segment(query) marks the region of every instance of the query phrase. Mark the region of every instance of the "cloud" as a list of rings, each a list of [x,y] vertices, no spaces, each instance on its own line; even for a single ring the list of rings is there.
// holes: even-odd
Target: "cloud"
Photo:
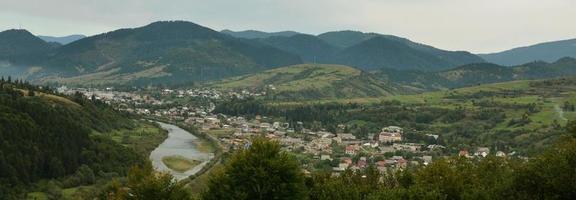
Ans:
[[[0,29],[14,28],[19,22],[36,34],[59,35],[79,33],[90,35],[125,27],[135,27],[144,25],[154,21],[175,19],[192,21],[216,29],[231,29],[235,30],[254,29],[270,31],[292,30],[310,33],[319,33],[327,31],[349,29],[397,35],[442,48],[457,50],[471,50],[477,52],[495,51],[538,42],[576,37],[576,26],[571,25],[576,17],[576,1],[570,0],[400,0],[120,0],[1,0],[0,5]]]

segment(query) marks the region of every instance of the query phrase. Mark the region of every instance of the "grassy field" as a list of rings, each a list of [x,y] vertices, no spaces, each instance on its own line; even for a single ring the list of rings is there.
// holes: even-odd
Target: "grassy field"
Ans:
[[[367,97],[386,96],[403,92],[397,84],[390,83],[377,79],[370,75],[352,67],[340,65],[311,64],[298,65],[283,67],[249,75],[232,78],[208,84],[208,86],[227,90],[236,90],[245,89],[266,91],[269,98],[282,99],[317,99],[336,98]]]
[[[196,160],[190,159],[180,156],[167,156],[162,158],[162,162],[169,168],[178,172],[185,172],[193,168],[202,162]]]
[[[150,152],[166,139],[167,135],[167,132],[159,127],[158,125],[152,122],[144,121],[138,121],[137,126],[132,129],[125,129],[115,130],[104,134],[111,137],[113,140],[134,150],[138,153],[145,156],[149,155]]]
[[[351,67],[336,65],[313,65],[308,64],[304,65],[300,65],[278,68],[255,74],[228,79],[217,83],[213,86],[220,88],[228,89],[245,88],[262,87],[270,84],[274,84],[278,90],[283,90],[290,91],[327,87],[330,83],[354,76],[360,75],[360,71]]]

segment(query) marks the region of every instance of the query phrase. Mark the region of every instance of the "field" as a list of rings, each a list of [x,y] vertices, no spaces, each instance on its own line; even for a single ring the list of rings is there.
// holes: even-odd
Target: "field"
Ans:
[[[112,131],[104,134],[111,137],[115,141],[134,150],[138,153],[145,156],[149,155],[150,152],[166,139],[167,135],[167,132],[159,127],[154,123],[146,121],[138,121],[137,126],[132,129],[121,129]]]
[[[250,90],[263,91],[267,92],[267,96],[278,100],[285,99],[319,99],[336,98],[367,97],[386,96],[406,92],[396,84],[390,83],[377,79],[370,75],[352,67],[340,65],[312,64],[303,64],[278,68],[254,74],[232,78],[217,82],[209,83],[208,86],[226,90]]]

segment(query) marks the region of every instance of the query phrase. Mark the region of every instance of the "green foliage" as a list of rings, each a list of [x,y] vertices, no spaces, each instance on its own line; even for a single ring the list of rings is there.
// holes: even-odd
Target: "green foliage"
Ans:
[[[57,49],[56,53],[43,63],[46,67],[70,75],[88,74],[95,73],[85,77],[68,81],[79,84],[126,84],[145,85],[190,83],[192,81],[206,81],[244,74],[274,67],[301,63],[300,57],[254,41],[234,38],[190,22],[178,21],[165,21],[150,24],[146,26],[132,29],[122,29],[82,39]],[[126,82],[119,81],[118,75],[129,80]],[[103,69],[109,73],[98,74]]]
[[[0,91],[0,199],[22,198],[23,191],[33,183],[42,179],[53,179],[71,175],[63,181],[66,187],[89,184],[94,182],[96,172],[125,174],[132,165],[142,163],[144,159],[132,151],[103,136],[91,135],[92,130],[104,131],[118,128],[131,126],[131,121],[120,115],[104,105],[81,98],[77,98],[78,105],[64,97],[57,96],[48,91],[37,88],[34,91],[41,91],[42,95],[26,96],[23,88],[33,87],[19,81],[13,82],[2,82],[3,86]]]
[[[190,195],[183,184],[176,182],[173,176],[167,173],[156,173],[149,162],[141,167],[137,166],[132,167],[128,173],[127,182],[123,184],[117,181],[112,183],[105,193],[103,199],[118,200],[156,200],[160,199],[171,200],[181,200],[190,199]]]
[[[202,194],[202,199],[303,199],[305,194],[304,181],[304,176],[296,160],[284,152],[280,152],[280,146],[276,143],[267,141],[263,139],[255,139],[249,147],[234,154],[225,165],[223,170],[215,175],[210,180],[207,186],[208,189]]]
[[[399,94],[408,93],[413,91],[396,84],[378,79],[371,74],[353,68],[348,66],[338,65],[316,64],[304,64],[278,68],[248,75],[223,80],[212,84],[213,87],[236,90],[247,89],[265,91],[267,94],[265,98],[272,100],[326,99],[387,96],[393,94]]]
[[[532,160],[527,161],[501,158],[490,156],[480,160],[474,160],[463,158],[454,158],[437,160],[430,165],[416,169],[410,169],[403,171],[380,173],[372,167],[356,172],[346,171],[336,178],[327,174],[315,174],[307,180],[307,184],[309,199],[447,199],[570,199],[575,195],[576,181],[576,138],[565,138],[550,149]]]

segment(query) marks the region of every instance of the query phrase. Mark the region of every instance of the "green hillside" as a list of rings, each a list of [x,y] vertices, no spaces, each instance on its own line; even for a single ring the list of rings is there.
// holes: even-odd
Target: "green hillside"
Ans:
[[[0,62],[8,62],[15,65],[37,64],[47,57],[58,45],[48,43],[35,36],[29,32],[25,30],[9,30],[0,32]]]
[[[476,146],[488,146],[510,152],[514,151],[526,155],[536,154],[549,146],[560,137],[566,124],[576,119],[574,107],[576,103],[576,77],[558,79],[514,81],[417,94],[405,95],[396,95],[372,98],[360,98],[319,100],[271,101],[263,99],[224,102],[215,108],[223,113],[244,114],[252,116],[257,114],[284,118],[288,121],[320,122],[328,130],[335,130],[339,124],[346,124],[353,128],[349,131],[359,137],[367,137],[366,132],[377,132],[383,127],[391,124],[403,127],[413,132],[405,139],[410,142],[419,142],[426,143],[426,134],[437,134],[442,138],[440,144],[446,145],[448,151],[456,153],[463,148],[470,148]]]
[[[292,54],[299,55],[305,62],[314,63],[334,63],[332,60],[334,55],[339,49],[329,44],[316,36],[303,34],[292,35],[294,36],[284,37],[279,36],[265,38],[258,40],[264,43],[287,52],[294,53]]]
[[[211,86],[224,89],[255,89],[264,90],[269,92],[268,96],[272,98],[281,99],[344,98],[359,97],[367,97],[386,96],[410,91],[394,84],[377,80],[370,75],[357,69],[351,67],[339,65],[307,64],[279,68],[245,76],[237,77],[213,83]]]
[[[375,72],[375,76],[379,77],[383,79],[401,84],[408,85],[425,90],[431,90],[455,88],[494,83],[518,80],[530,80],[545,79],[563,77],[576,75],[576,59],[567,57],[551,63],[541,62],[534,62],[516,66],[509,67],[488,63],[482,63],[470,64],[446,70],[435,72],[426,72],[414,70],[406,70],[384,69]]]
[[[487,61],[506,66],[517,65],[524,63],[537,61],[552,62],[566,56],[576,57],[576,39],[571,39],[567,40],[564,40],[548,42],[533,45],[529,46],[516,48],[500,52],[495,53],[483,54],[478,54]]]
[[[62,188],[72,188],[97,184],[103,185],[115,177],[124,176],[133,165],[143,164],[147,161],[146,157],[150,151],[162,141],[165,135],[160,129],[146,123],[134,120],[114,110],[103,102],[89,100],[79,94],[69,97],[56,94],[52,91],[39,88],[19,82],[5,81],[0,80],[0,140],[2,144],[0,148],[0,199],[24,199],[26,193],[32,191],[38,191],[46,193],[51,199],[62,199]],[[108,133],[113,133],[117,137],[132,144],[118,142]],[[137,130],[138,138],[128,135]],[[94,191],[84,191],[95,196]],[[45,187],[50,179],[49,187]]]
[[[63,81],[69,83],[110,84],[127,84],[179,83],[217,79],[269,69],[274,67],[302,63],[299,57],[259,43],[255,41],[235,38],[190,22],[178,21],[170,21],[166,22],[156,22],[146,26],[132,29],[122,29],[78,40],[62,47],[43,64],[46,70],[53,71],[63,77]],[[88,76],[76,81],[73,77],[80,76]]]

